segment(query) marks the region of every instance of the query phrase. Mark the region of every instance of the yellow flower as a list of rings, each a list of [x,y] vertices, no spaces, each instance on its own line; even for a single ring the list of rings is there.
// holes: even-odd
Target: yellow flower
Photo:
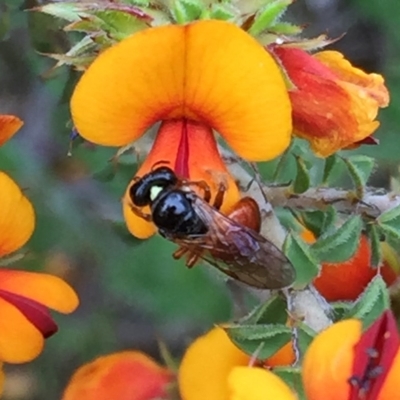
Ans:
[[[214,195],[218,185],[218,176],[224,176],[228,187],[222,210],[226,211],[239,199],[239,192],[234,180],[229,174],[218,152],[213,130],[218,132],[236,154],[250,161],[269,160],[278,156],[289,146],[291,135],[291,111],[289,97],[279,68],[274,60],[255,39],[233,24],[215,20],[203,20],[184,25],[171,25],[147,29],[135,34],[103,52],[84,73],[73,94],[71,102],[72,117],[78,131],[86,139],[94,143],[109,146],[122,146],[138,139],[158,121],[162,122],[152,149],[136,175],[141,176],[150,171],[156,161],[167,161],[180,177],[192,180],[206,180]],[[124,199],[124,212],[128,227],[135,236],[142,238],[148,237],[155,232],[155,227],[132,213],[130,209],[128,191]]]
[[[254,367],[249,367],[250,357],[235,346],[222,328],[216,327],[209,332],[192,343],[184,355],[179,371],[179,388],[183,400],[262,400],[295,400],[296,397],[284,382],[270,371]]]

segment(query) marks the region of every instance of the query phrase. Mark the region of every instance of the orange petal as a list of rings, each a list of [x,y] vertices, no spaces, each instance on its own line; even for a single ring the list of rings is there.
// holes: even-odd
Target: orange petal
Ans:
[[[379,107],[386,107],[389,103],[389,92],[384,83],[384,79],[381,75],[373,73],[368,74],[356,67],[352,66],[350,62],[344,58],[342,53],[335,51],[322,51],[314,55],[314,57],[336,74],[341,81],[347,82],[355,85],[359,87],[370,97],[374,99],[378,102]]]
[[[187,350],[180,365],[179,374],[179,386],[182,400],[229,399],[228,377],[235,366],[246,366],[251,358],[235,346],[230,340],[222,328],[216,327],[206,334],[193,342]]]
[[[2,268],[0,271],[0,289],[31,299],[50,308],[63,313],[69,313],[73,311],[77,308],[79,301],[77,296],[73,289],[68,284],[58,277],[42,273],[6,269]]]
[[[0,171],[0,186],[2,191],[2,195],[0,199],[0,231],[2,234],[0,237],[0,257],[4,256],[17,250],[25,244],[33,233],[35,221],[34,211],[32,206],[28,199],[24,196],[20,189],[14,181],[4,173]]]
[[[211,129],[201,124],[192,121],[176,120],[171,120],[163,123],[160,128],[153,146],[149,154],[136,174],[140,177],[151,171],[156,162],[161,160],[169,162],[169,166],[175,170],[179,175],[194,181],[205,180],[210,187],[213,200],[218,189],[218,183],[222,181],[227,188],[224,198],[224,202],[221,211],[226,213],[237,202],[240,196],[236,183],[227,170],[218,152],[217,146]],[[128,228],[133,235],[139,238],[146,238],[152,235],[156,230],[154,225],[135,215],[130,208],[129,186],[123,198],[123,211]],[[145,208],[143,212],[150,213],[149,208]]]
[[[146,355],[137,351],[126,351],[124,352],[116,353],[101,357],[79,368],[72,377],[63,395],[62,400],[108,400],[112,399],[119,400],[149,400],[166,398],[168,385],[172,382],[173,374],[165,368],[158,365],[156,362]]]
[[[216,129],[225,139],[235,152],[247,159],[254,161],[271,159],[281,154],[289,146],[291,131],[291,108],[284,81],[274,60],[255,39],[231,23],[213,20],[202,20],[186,25],[171,25],[148,29],[135,34],[102,53],[85,72],[75,89],[71,102],[72,117],[80,134],[89,141],[102,145],[121,146],[137,139],[152,125],[159,120],[185,118],[202,122]]]
[[[301,49],[275,46],[271,50],[277,57],[296,88],[289,92],[293,110],[292,114],[295,134],[309,141],[314,152],[319,156],[326,157],[357,142],[361,141],[372,134],[379,127],[379,122],[375,120],[379,107],[387,105],[388,98],[387,91],[383,84],[383,78],[375,74],[368,75],[357,69],[352,70],[349,62],[338,56],[336,52],[323,52],[318,55],[312,56]],[[334,68],[330,68],[331,64]]]
[[[235,367],[230,373],[228,378],[229,392],[229,400],[296,400],[297,396],[292,392],[289,386],[281,379],[270,371],[259,368],[241,367]]]
[[[0,115],[0,146],[2,145],[8,140],[22,127],[23,123],[18,117],[11,115]]]
[[[294,362],[296,358],[294,353],[293,346],[292,342],[290,341],[285,345],[281,348],[274,354],[266,360],[265,359],[264,365],[267,367],[288,366],[294,363]]]
[[[22,363],[30,361],[39,355],[42,350],[44,344],[44,340],[42,335],[24,316],[18,309],[0,297],[0,360],[10,363]]]
[[[350,386],[348,381],[352,374],[352,368],[354,360],[354,347],[360,338],[362,326],[361,321],[357,320],[343,320],[333,325],[321,333],[315,338],[306,352],[303,363],[302,375],[305,392],[308,400],[349,400]]]

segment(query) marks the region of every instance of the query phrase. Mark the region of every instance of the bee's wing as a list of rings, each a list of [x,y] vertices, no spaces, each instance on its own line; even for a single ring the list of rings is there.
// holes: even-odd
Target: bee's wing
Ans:
[[[210,230],[207,234],[198,236],[190,236],[184,240],[179,239],[179,244],[188,247],[202,258],[222,272],[235,279],[254,287],[266,289],[276,289],[288,286],[295,281],[295,271],[291,263],[282,252],[272,243],[252,229],[238,223],[219,212],[197,196],[193,203],[197,213]],[[208,250],[206,254],[201,250]]]

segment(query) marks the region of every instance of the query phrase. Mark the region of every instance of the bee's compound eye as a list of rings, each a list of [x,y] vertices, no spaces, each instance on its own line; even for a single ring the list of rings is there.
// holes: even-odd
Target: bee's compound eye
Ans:
[[[132,185],[129,190],[129,194],[131,201],[132,199],[133,204],[139,207],[142,207],[150,204],[150,199],[149,195],[148,186],[143,180],[139,180],[133,184]]]

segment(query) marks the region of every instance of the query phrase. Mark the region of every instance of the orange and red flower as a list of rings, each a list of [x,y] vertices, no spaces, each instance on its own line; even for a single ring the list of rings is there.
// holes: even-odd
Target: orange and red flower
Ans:
[[[5,362],[18,363],[29,361],[36,357],[41,351],[44,343],[44,339],[56,332],[57,326],[49,314],[48,307],[63,313],[70,313],[78,306],[78,300],[76,294],[67,284],[57,277],[45,274],[0,268],[0,360]],[[2,195],[0,199],[0,231],[4,233],[0,239],[0,259],[16,251],[25,244],[33,232],[35,219],[32,205],[14,181],[4,173],[0,171],[0,186],[2,190]]]
[[[284,46],[277,45],[269,46],[268,50],[274,55],[294,87],[289,90],[290,99],[292,104],[292,113],[294,134],[309,141],[312,149],[319,156],[326,157],[342,149],[352,147],[363,142],[368,142],[371,134],[379,127],[379,122],[375,120],[380,107],[386,107],[389,102],[389,95],[382,76],[374,73],[368,74],[360,69],[354,67],[345,59],[341,53],[334,51],[324,51],[311,55],[300,48],[292,47],[288,44]]]
[[[173,381],[174,377],[173,373],[158,364],[148,356],[138,351],[123,351],[125,352],[116,353],[101,357],[81,367],[74,373],[63,394],[62,400],[108,400],[112,399],[125,400],[141,400],[166,399],[169,387]]]
[[[56,332],[57,326],[49,314],[48,307],[64,313],[72,312],[78,306],[78,300],[74,291],[64,282],[59,278],[44,274],[0,268],[0,362],[18,363],[30,361],[40,353],[44,344],[44,339]],[[0,199],[0,260],[21,248],[29,239],[33,233],[35,222],[35,215],[32,205],[15,182],[6,174],[0,171],[0,185],[2,192]],[[0,144],[2,144],[14,134],[22,125],[22,121],[12,116],[0,116]]]
[[[361,399],[376,400],[392,400],[398,398],[398,379],[400,372],[400,341],[395,319],[390,311],[387,311],[364,332],[362,332],[362,322],[355,319],[344,320],[336,323],[318,335],[311,344],[305,355],[302,372],[304,387],[308,400],[357,400]]]
[[[295,400],[296,397],[288,386],[279,378],[270,371],[259,367],[250,367],[251,357],[235,346],[222,328],[216,327],[203,336],[194,341],[189,347],[185,354],[179,369],[179,388],[183,400],[201,400],[205,399],[222,400]],[[273,360],[270,365],[282,365],[288,360],[286,348],[280,355]]]
[[[150,171],[156,161],[167,161],[183,179],[206,180],[214,194],[221,180],[228,186],[222,210],[227,211],[239,198],[238,188],[221,160],[213,133],[213,128],[219,133],[236,154],[250,161],[269,160],[279,155],[288,147],[291,137],[291,107],[284,80],[278,66],[271,55],[252,37],[236,26],[228,22],[213,20],[203,20],[184,25],[172,25],[146,29],[135,34],[103,52],[90,66],[76,86],[71,102],[72,117],[78,131],[86,139],[94,143],[111,146],[122,146],[136,140],[158,121],[162,122],[150,154],[137,173],[139,177]],[[155,232],[155,227],[132,213],[129,206],[129,199],[126,193],[124,201],[124,212],[128,227],[135,236],[145,238]]]

